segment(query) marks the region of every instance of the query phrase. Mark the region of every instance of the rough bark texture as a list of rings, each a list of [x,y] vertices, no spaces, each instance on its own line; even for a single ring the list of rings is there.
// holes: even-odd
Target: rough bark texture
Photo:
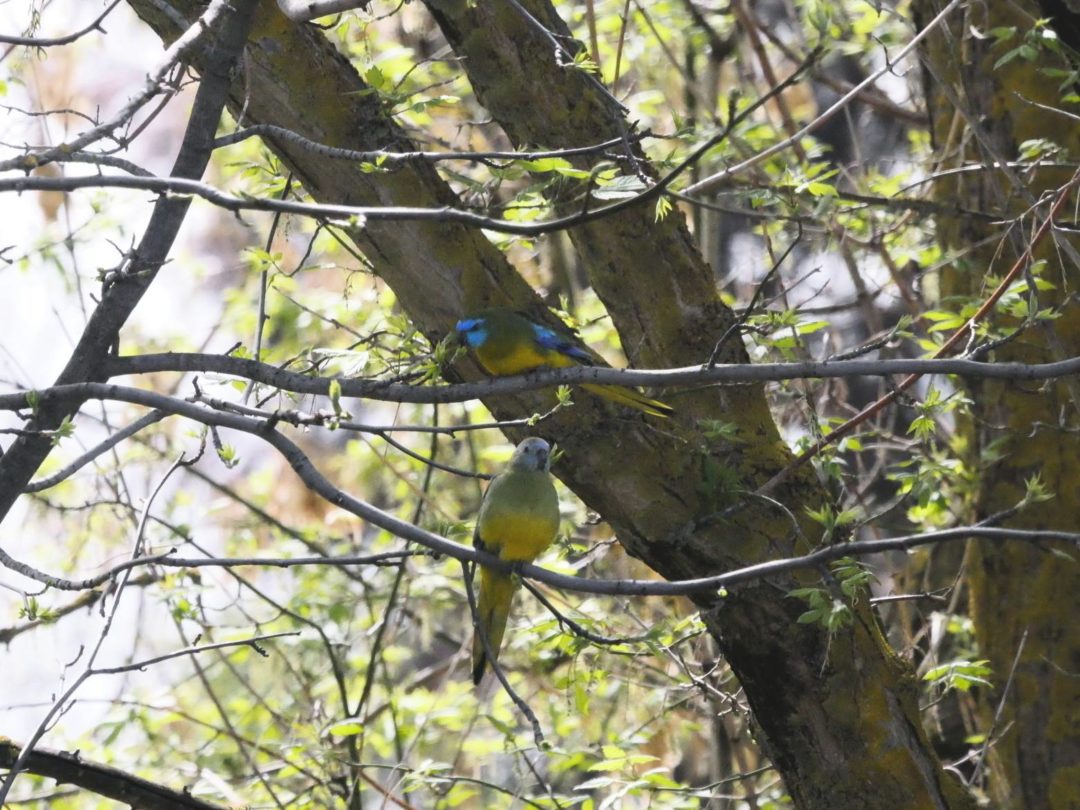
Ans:
[[[950,808],[967,806],[966,796],[935,759],[920,727],[912,674],[886,647],[873,617],[863,604],[854,626],[829,639],[820,628],[795,623],[805,605],[783,597],[793,580],[737,588],[725,600],[699,599],[704,617],[746,689],[770,752],[798,806],[809,808]],[[758,387],[704,390],[673,399],[680,416],[662,423],[620,413],[581,392],[573,412],[544,423],[539,432],[567,451],[556,472],[583,500],[612,523],[625,547],[669,579],[697,576],[794,550],[792,518],[824,498],[808,472],[794,476],[775,496],[790,512],[739,494],[759,486],[789,461]],[[651,205],[575,232],[575,242],[633,360],[668,366],[704,360],[733,319],[716,297],[712,278],[678,214],[656,225]],[[557,66],[552,50],[503,3],[437,3],[437,18],[468,67],[478,94],[515,141],[560,146],[593,144],[616,131],[610,106],[573,69]],[[234,88],[236,109],[246,97],[248,121],[282,125],[325,143],[357,149],[407,146],[401,133],[365,89],[354,69],[315,30],[286,22],[271,2],[264,2],[247,58],[247,85]],[[548,319],[537,297],[480,234],[454,225],[396,223],[370,226],[356,236],[380,275],[394,289],[407,312],[433,337],[446,332],[465,306],[465,281],[479,285],[478,300],[506,301]],[[442,205],[454,199],[431,169],[409,165],[388,173],[366,174],[357,167],[277,143],[273,145],[319,201],[398,205]],[[539,394],[488,402],[499,417],[520,416],[551,395]],[[736,422],[739,442],[706,439],[696,425],[702,417]],[[165,39],[177,32],[149,0],[130,2]],[[562,27],[548,5],[528,4],[551,27]],[[726,346],[729,359],[744,361],[745,355],[737,338]],[[717,513],[736,503],[742,506],[722,520]],[[195,3],[176,2],[190,19]],[[799,526],[813,543],[813,526]]]
[[[725,330],[733,320],[730,310],[718,305],[713,275],[694,244],[682,216],[674,214],[657,223],[651,202],[572,230],[570,234],[591,282],[615,322],[629,357],[642,365],[654,362],[699,362],[714,348],[694,344],[687,333],[702,332],[706,336]],[[625,135],[631,130],[616,102],[577,68],[559,66],[550,41],[511,3],[470,3],[465,0],[430,0],[427,5],[456,54],[466,57],[463,64],[476,95],[516,145],[537,144],[549,148],[579,146]],[[580,48],[550,3],[523,3],[536,21],[555,34],[568,53]],[[722,362],[746,362],[740,340],[727,342]],[[596,158],[577,158],[578,166],[590,169]],[[571,214],[581,203],[566,202],[560,213]],[[770,419],[764,418],[770,435],[776,436]],[[630,175],[635,169],[624,160],[623,170]],[[647,163],[639,168],[652,173]],[[627,296],[627,284],[635,293]]]
[[[998,705],[1005,700],[990,758],[992,803],[1000,808],[1074,808],[1080,806],[1080,676],[1080,564],[1053,551],[1075,555],[1075,548],[972,542],[969,550],[970,602],[981,654],[992,661],[996,689],[983,700],[983,727],[989,728]],[[1043,52],[1035,62],[1019,58],[995,68],[995,63],[1021,40],[1000,42],[972,34],[1015,25],[1021,38],[1043,10],[1031,0],[1015,3],[974,3],[928,41],[924,54],[935,144],[949,164],[1017,159],[1019,143],[1032,138],[1052,138],[1075,157],[1080,151],[1080,128],[1059,114],[1035,107],[1030,101],[1058,107],[1059,82],[1038,72],[1045,67],[1068,67],[1067,62]],[[1080,436],[1075,380],[1037,385],[989,381],[970,384],[973,420],[965,427],[971,442],[970,462],[979,470],[978,519],[1013,507],[1024,495],[1024,481],[1038,474],[1055,497],[1006,521],[1012,527],[1076,531],[1080,509]],[[1001,361],[1046,362],[1080,354],[1080,310],[1075,299],[1080,270],[1063,247],[1064,233],[1039,247],[1034,257],[1049,261],[1044,276],[1055,288],[1038,292],[1040,306],[1060,311],[1060,319],[1026,329],[1018,339],[994,352]],[[942,244],[971,251],[943,276],[943,298],[985,296],[1024,249],[1034,228],[1029,219],[1011,233],[971,220],[938,223]],[[1072,172],[1047,170],[1023,178],[1026,190],[998,170],[940,179],[936,192],[945,200],[1019,216],[1040,196],[1067,183]],[[1080,14],[1061,19],[1063,40],[1074,35]],[[1025,633],[1026,637],[1008,694],[1003,693]],[[920,10],[927,19],[940,4],[922,1]],[[1064,207],[1070,220],[1076,209],[1072,201]],[[1018,325],[998,314],[997,325]]]

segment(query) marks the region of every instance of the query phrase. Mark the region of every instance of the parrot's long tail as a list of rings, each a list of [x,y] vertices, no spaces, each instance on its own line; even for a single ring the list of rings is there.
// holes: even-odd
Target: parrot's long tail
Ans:
[[[516,587],[513,579],[509,576],[481,569],[479,594],[477,601],[477,617],[478,625],[474,635],[472,653],[472,677],[474,684],[479,685],[485,671],[487,656],[479,633],[486,635],[492,655],[497,659],[504,635],[508,616]]]
[[[674,408],[662,402],[649,398],[630,388],[608,385],[582,384],[583,388],[608,400],[631,407],[657,417],[667,418],[675,413]]]

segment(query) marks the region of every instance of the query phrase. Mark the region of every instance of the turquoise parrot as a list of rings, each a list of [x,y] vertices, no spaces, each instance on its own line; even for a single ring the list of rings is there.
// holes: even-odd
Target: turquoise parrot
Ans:
[[[489,373],[496,376],[512,375],[540,367],[560,368],[581,365],[592,365],[596,361],[589,353],[552,330],[510,310],[488,309],[458,321],[455,332],[458,340],[472,349],[482,367]],[[669,417],[675,410],[664,403],[644,396],[633,389],[612,385],[582,384],[583,388],[610,401],[631,407],[657,417]]]
[[[542,439],[533,437],[524,440],[516,448],[506,469],[491,481],[482,503],[474,535],[474,546],[507,561],[531,562],[554,541],[559,525],[559,503],[550,472],[550,446]],[[513,575],[481,567],[477,604],[476,629],[472,651],[472,680],[478,686],[485,671],[487,656],[480,634],[486,635],[491,653],[497,659],[517,583]]]

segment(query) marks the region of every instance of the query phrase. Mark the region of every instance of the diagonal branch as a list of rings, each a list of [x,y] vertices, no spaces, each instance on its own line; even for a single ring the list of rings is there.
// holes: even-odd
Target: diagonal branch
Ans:
[[[126,266],[104,290],[101,302],[92,315],[66,366],[57,379],[60,384],[102,379],[105,359],[117,341],[119,331],[156,277],[157,272],[165,261],[190,205],[188,198],[162,198],[156,203],[142,240]],[[211,44],[206,48],[205,65],[187,129],[171,174],[175,176],[196,179],[202,175],[213,149],[214,138],[231,82],[231,72],[246,42],[253,12],[257,4],[254,0],[215,0],[202,19],[215,21],[214,28],[205,27]],[[48,454],[52,446],[49,438],[30,434],[19,437],[0,459],[0,521],[4,518],[17,497]],[[41,408],[27,427],[31,431],[53,430],[78,409],[78,403],[67,402]],[[174,48],[189,49],[193,43],[187,38],[174,44]]]
[[[225,810],[222,805],[214,804],[195,797],[185,790],[175,790],[111,766],[83,759],[78,752],[68,752],[36,747],[25,759],[23,767],[26,772],[55,780],[59,784],[73,784],[83,789],[142,810]],[[22,752],[21,747],[6,737],[0,739],[0,767],[10,768]]]

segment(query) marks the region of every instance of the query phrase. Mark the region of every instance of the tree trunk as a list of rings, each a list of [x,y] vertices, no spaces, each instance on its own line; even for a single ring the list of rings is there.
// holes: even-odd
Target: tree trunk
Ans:
[[[972,3],[927,40],[924,53],[935,144],[947,167],[974,163],[987,165],[987,170],[946,176],[937,181],[937,196],[966,207],[1003,213],[1002,218],[1020,217],[1020,227],[1004,228],[970,220],[939,220],[939,238],[944,247],[963,252],[942,277],[942,298],[983,299],[1027,248],[1032,233],[1046,216],[1047,204],[1027,214],[1037,197],[1050,196],[1070,180],[1073,171],[1046,169],[1017,178],[1017,170],[994,170],[989,164],[1020,159],[1020,143],[1037,138],[1054,139],[1074,158],[1080,151],[1080,129],[1074,119],[1034,104],[1061,107],[1059,80],[1040,72],[1046,68],[1071,68],[1066,60],[1042,47],[1012,59],[1002,57],[1021,45],[1047,10],[1028,0],[1012,3]],[[995,808],[1074,808],[1080,806],[1080,623],[1080,569],[1073,548],[1060,544],[992,543],[972,539],[969,556],[970,605],[981,653],[995,669],[994,687],[982,704],[984,730],[993,728],[989,791]],[[1080,390],[1073,379],[1037,384],[988,381],[970,383],[971,418],[964,427],[970,441],[970,463],[978,468],[977,520],[1011,509],[1024,497],[1026,481],[1038,476],[1054,498],[1006,519],[1005,526],[1076,531],[1080,514]],[[1016,339],[994,350],[998,361],[1047,362],[1080,354],[1080,311],[1074,295],[1080,281],[1078,258],[1060,231],[1038,245],[1033,258],[1048,262],[1039,276],[1054,286],[1037,291],[1039,309],[1061,316],[1028,324]],[[1062,8],[1054,22],[1066,42],[1080,19]],[[1022,323],[998,307],[990,319],[995,327],[1015,328]],[[917,5],[925,20],[938,10],[940,3],[924,0]],[[1017,27],[1015,36],[1000,42],[987,33]],[[1075,187],[1062,212],[1072,220],[1077,198]]]

